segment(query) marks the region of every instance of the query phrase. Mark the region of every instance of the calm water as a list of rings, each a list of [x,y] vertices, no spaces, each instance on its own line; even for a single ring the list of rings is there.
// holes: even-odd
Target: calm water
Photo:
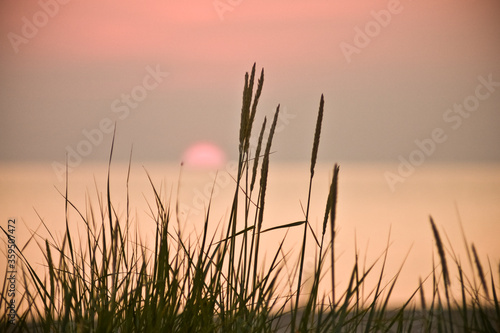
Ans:
[[[431,214],[445,239],[445,233],[455,252],[465,264],[466,260],[459,221],[462,221],[469,242],[474,242],[485,265],[488,257],[496,268],[500,257],[500,165],[423,165],[393,192],[384,179],[384,171],[394,171],[395,165],[377,165],[343,164],[340,172],[336,243],[337,261],[337,281],[341,287],[347,282],[353,262],[355,243],[361,258],[369,264],[384,251],[390,231],[389,264],[385,274],[387,281],[395,274],[409,251],[393,301],[406,300],[417,286],[419,277],[425,278],[432,270],[431,260],[434,247],[429,220]],[[211,219],[212,228],[226,224],[235,183],[225,170],[220,171],[215,181],[215,172],[184,169],[179,183],[179,167],[174,165],[162,165],[151,163],[144,166],[133,164],[129,184],[132,221],[138,221],[139,231],[144,239],[152,240],[155,225],[150,216],[148,204],[154,205],[154,196],[145,171],[148,171],[155,185],[173,206],[179,184],[180,221],[185,234],[199,234],[210,194],[214,186]],[[0,223],[5,229],[8,218],[15,217],[18,221],[16,230],[18,246],[24,244],[34,230],[43,237],[48,237],[48,233],[40,224],[39,214],[56,239],[60,240],[64,230],[64,199],[57,191],[65,192],[64,182],[59,181],[49,164],[31,165],[4,165],[0,166]],[[304,216],[301,205],[306,206],[309,175],[308,164],[279,164],[271,164],[263,228],[303,220]],[[97,209],[100,195],[106,194],[106,165],[81,165],[70,174],[69,187],[69,199],[85,213],[88,201]],[[312,204],[310,214],[314,230],[320,233],[332,169],[331,165],[319,165],[314,178]],[[126,166],[116,163],[112,165],[111,186],[114,205],[119,215],[126,216]],[[283,230],[263,234],[262,239],[268,252],[275,250],[284,235]],[[296,254],[300,248],[302,227],[287,234],[286,249]],[[314,240],[309,235],[306,271],[312,271],[314,256]],[[42,263],[42,257],[36,245],[32,244],[25,252],[33,262]],[[1,245],[0,277],[5,275],[5,245]],[[72,226],[80,224],[76,212],[70,212]],[[324,283],[325,290],[331,285],[327,278]]]

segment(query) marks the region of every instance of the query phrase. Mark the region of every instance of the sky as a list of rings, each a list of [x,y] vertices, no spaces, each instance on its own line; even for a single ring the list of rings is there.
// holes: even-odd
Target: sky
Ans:
[[[257,118],[258,128],[264,116],[270,117],[280,103],[281,114],[273,147],[275,160],[309,161],[320,94],[325,96],[325,111],[319,158],[325,161],[398,162],[422,156],[430,162],[500,162],[500,33],[500,3],[495,0],[307,1],[289,0],[263,1],[259,0],[147,1],[46,0],[32,1],[3,0],[0,7],[0,162],[23,162],[64,163],[66,153],[75,165],[84,161],[106,161],[109,155],[113,129],[116,124],[115,158],[127,160],[132,148],[135,161],[179,161],[194,143],[211,142],[231,158],[236,157],[239,120],[244,77],[255,62],[258,74],[264,68],[265,80]]]

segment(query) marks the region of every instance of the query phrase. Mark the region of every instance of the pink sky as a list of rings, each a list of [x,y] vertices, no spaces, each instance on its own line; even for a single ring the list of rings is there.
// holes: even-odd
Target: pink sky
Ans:
[[[492,29],[499,7],[494,1],[471,2],[466,0],[456,1],[359,1],[353,2],[313,1],[242,1],[223,13],[223,22],[214,7],[215,1],[165,2],[159,1],[134,2],[113,0],[104,2],[90,1],[70,1],[66,4],[60,4],[56,14],[27,45],[20,45],[20,53],[16,57],[40,57],[56,61],[85,61],[89,62],[166,56],[176,59],[199,59],[201,51],[204,59],[212,60],[231,57],[233,61],[242,58],[250,51],[267,55],[274,60],[281,55],[280,62],[285,60],[278,46],[288,46],[288,50],[296,52],[307,47],[314,48],[318,57],[328,50],[334,59],[341,58],[335,50],[339,41],[352,41],[354,25],[362,27],[371,19],[370,12],[386,9],[391,2],[401,8],[401,13],[393,16],[392,20],[397,21],[398,28],[384,33],[393,35],[405,29],[417,29],[420,33],[442,31],[443,37],[451,31],[462,32],[464,37],[482,27],[470,25],[479,15],[484,29],[479,37],[489,40],[496,31]],[[32,18],[42,7],[38,1],[27,2],[9,1],[3,4],[2,17],[2,29],[4,37],[10,31],[21,35],[22,17]],[[393,45],[389,53],[385,48],[385,56],[395,59],[420,45],[417,41],[406,41],[404,50]],[[7,38],[2,38],[3,56],[12,57]],[[422,61],[431,61],[445,58],[429,52]],[[418,38],[414,31],[412,35],[404,35],[405,39]],[[431,41],[435,36],[426,35]],[[46,0],[42,3],[58,2]]]
[[[263,100],[264,108],[271,110],[279,102],[296,108],[295,114],[315,109],[320,94],[325,92],[327,104],[344,125],[348,141],[355,144],[359,121],[365,119],[367,126],[383,126],[373,134],[385,139],[377,146],[413,141],[416,135],[423,135],[439,124],[439,117],[446,107],[463,98],[473,88],[478,76],[493,73],[495,77],[500,77],[498,58],[500,51],[498,14],[500,6],[496,0],[474,1],[465,0],[375,1],[232,1],[231,10],[224,12],[222,21],[214,6],[215,1],[90,1],[70,1],[66,4],[60,4],[56,14],[25,44],[20,44],[16,53],[9,39],[9,33],[22,35],[23,17],[30,21],[43,10],[41,3],[56,3],[56,0],[24,1],[9,0],[2,3],[0,30],[1,69],[5,96],[1,111],[12,124],[22,124],[35,133],[41,131],[39,122],[30,124],[27,107],[25,113],[14,100],[26,95],[44,99],[52,106],[64,100],[105,100],[104,105],[93,105],[87,119],[80,111],[73,110],[75,119],[86,119],[89,127],[110,110],[108,106],[120,94],[131,89],[144,74],[144,67],[158,65],[170,73],[169,80],[148,97],[151,101],[162,96],[169,100],[155,109],[169,111],[169,122],[184,121],[177,111],[197,117],[201,111],[218,113],[217,109],[238,109],[243,75],[255,62],[266,69],[265,92],[273,99]],[[357,28],[363,29],[374,20],[372,12],[385,11],[390,8],[399,8],[397,14],[392,14],[389,23],[348,61],[340,48],[341,42],[353,45]],[[408,138],[388,138],[388,122],[370,118],[374,108],[388,108],[393,112],[410,113],[394,120],[400,129],[392,136],[407,132]],[[228,140],[219,129],[207,130],[208,122],[201,122],[191,131],[198,134],[207,132],[201,139],[219,142]],[[480,126],[494,123],[499,119],[488,110],[472,132],[489,133],[485,141],[498,140],[493,131]],[[46,142],[52,149],[62,142],[76,143],[79,138],[63,135],[65,131],[73,134],[81,132],[80,120],[74,127],[62,127],[61,136],[53,144]],[[155,127],[146,115],[158,112],[143,104],[144,111],[136,124]],[[37,112],[49,118],[62,119],[54,107],[44,109],[37,107]],[[6,128],[1,141],[8,142],[16,131]],[[490,110],[499,103],[497,95],[485,108]],[[170,129],[176,140],[187,132],[177,133],[179,127]],[[12,147],[9,156],[26,148]],[[404,119],[415,119],[413,127],[404,123]],[[460,144],[471,141],[464,135]],[[217,96],[227,96],[225,104]],[[432,125],[432,114],[437,114]]]

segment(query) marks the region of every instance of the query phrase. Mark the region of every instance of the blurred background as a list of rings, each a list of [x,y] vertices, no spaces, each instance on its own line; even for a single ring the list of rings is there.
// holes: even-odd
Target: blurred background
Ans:
[[[244,75],[256,61],[258,70],[265,68],[265,81],[260,110],[260,116],[271,114],[279,103],[289,115],[286,129],[276,137],[276,160],[308,160],[312,134],[321,93],[325,93],[325,119],[320,158],[329,161],[385,161],[397,164],[399,154],[406,158],[415,147],[415,140],[429,138],[434,128],[442,128],[448,137],[427,160],[455,162],[500,161],[500,140],[499,121],[500,91],[495,91],[476,108],[456,130],[451,127],[456,121],[445,122],[443,118],[447,110],[475,93],[479,75],[500,83],[500,20],[500,4],[496,0],[416,1],[257,1],[253,0],[183,1],[70,1],[66,0],[14,1],[1,2],[0,77],[0,161],[23,161],[64,162],[66,152],[77,148],[81,141],[88,140],[83,132],[98,129],[103,118],[117,125],[116,158],[127,159],[133,143],[136,160],[178,161],[189,146],[198,141],[209,141],[219,146],[231,157],[235,156]],[[102,141],[97,136],[85,160],[107,160],[112,134],[104,133]],[[150,89],[139,89],[148,73],[147,68],[160,70],[161,82]]]

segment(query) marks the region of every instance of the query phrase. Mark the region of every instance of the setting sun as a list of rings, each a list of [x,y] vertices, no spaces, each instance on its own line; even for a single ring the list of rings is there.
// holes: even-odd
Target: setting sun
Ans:
[[[219,168],[223,166],[226,160],[225,153],[217,146],[209,142],[198,142],[191,145],[183,154],[182,159],[184,165],[197,168]]]

